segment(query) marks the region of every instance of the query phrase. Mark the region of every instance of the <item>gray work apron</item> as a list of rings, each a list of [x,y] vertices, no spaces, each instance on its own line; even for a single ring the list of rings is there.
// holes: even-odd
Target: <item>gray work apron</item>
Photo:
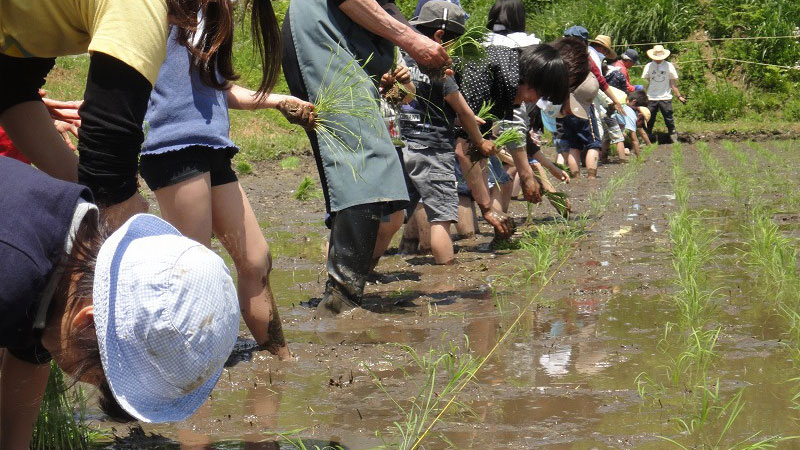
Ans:
[[[364,70],[357,69],[363,76],[363,84],[377,99],[378,93],[374,83],[366,75],[378,79],[391,68],[394,57],[393,45],[388,41],[370,33],[349,19],[333,1],[319,0],[292,0],[285,20],[290,20],[292,38],[302,79],[308,91],[310,102],[315,103],[323,81],[329,83],[333,74],[355,60],[361,63],[370,59]],[[340,114],[335,119],[360,137],[360,144],[349,133],[336,133],[352,148],[357,148],[356,152],[345,152],[318,136],[323,182],[327,184],[329,200],[329,211],[334,212],[356,205],[381,202],[404,202],[408,200],[402,168],[397,153],[385,127],[376,103],[372,122]]]

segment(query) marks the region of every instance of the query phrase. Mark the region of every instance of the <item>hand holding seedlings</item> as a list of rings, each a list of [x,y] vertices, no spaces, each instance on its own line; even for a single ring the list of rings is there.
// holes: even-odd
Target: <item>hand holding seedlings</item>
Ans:
[[[443,67],[447,68],[452,65],[452,60],[446,49],[441,45],[421,34],[417,33],[411,33],[408,37],[410,41],[403,49],[422,67],[438,68]],[[451,69],[446,69],[447,76],[452,76],[453,72]]]
[[[540,203],[542,199],[541,196],[541,192],[539,184],[531,177],[525,177],[527,178],[521,179],[522,185],[521,185],[524,198],[530,203]]]
[[[497,153],[498,149],[495,141],[485,139],[476,147],[479,153],[486,157],[490,156]]]
[[[299,125],[306,129],[313,129],[316,124],[317,116],[314,105],[308,102],[299,99],[295,97],[287,97],[278,103],[277,108],[288,121],[293,124]]]
[[[489,207],[479,206],[483,217],[495,230],[495,232],[498,237],[505,238],[509,237],[513,234],[515,227],[512,219],[507,214]]]
[[[394,67],[391,71],[384,74],[381,78],[380,84],[381,88],[381,92],[385,100],[391,104],[397,105],[409,102],[413,99],[414,87],[411,81],[411,76],[408,67],[403,65],[399,65]]]

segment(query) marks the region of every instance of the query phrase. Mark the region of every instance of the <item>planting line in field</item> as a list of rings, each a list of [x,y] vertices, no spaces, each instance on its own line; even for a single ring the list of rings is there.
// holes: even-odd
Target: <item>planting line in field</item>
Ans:
[[[588,232],[600,221],[596,220],[591,223],[582,237],[574,242],[570,250],[545,280],[530,300],[516,317],[500,338],[476,367],[470,376],[455,389],[453,395],[409,449],[413,450],[417,448],[432,429],[454,402],[458,395],[496,351],[508,337],[524,316],[540,296],[544,289],[572,256],[579,246],[577,244],[590,234]],[[602,213],[616,190],[626,181],[640,171],[644,164],[644,159],[651,154],[656,146],[648,146],[644,150],[640,159],[633,160],[623,173],[611,179],[605,189],[598,194],[601,198],[600,203],[603,209],[595,212]]]

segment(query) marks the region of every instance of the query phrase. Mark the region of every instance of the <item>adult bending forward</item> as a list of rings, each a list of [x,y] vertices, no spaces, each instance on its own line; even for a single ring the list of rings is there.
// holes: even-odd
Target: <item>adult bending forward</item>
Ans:
[[[368,273],[381,216],[400,209],[408,199],[401,165],[389,136],[371,127],[369,121],[346,117],[337,117],[350,132],[360,136],[359,151],[343,157],[313,130],[307,131],[315,157],[330,218],[328,225],[331,230],[327,268],[328,278],[322,301],[317,309],[320,315],[333,315],[361,305],[365,279]],[[443,47],[394,19],[374,0],[292,0],[283,27],[284,47],[283,68],[291,93],[295,96],[314,103],[326,80],[355,61],[359,64],[369,61],[364,67],[366,74],[378,79],[391,68],[394,57],[394,44],[398,45],[413,57],[421,66],[437,68],[449,63],[449,57]],[[377,97],[377,89],[365,75],[361,82]],[[342,133],[341,139],[350,141],[349,137]],[[376,107],[374,114],[379,119],[380,113]],[[357,175],[352,174],[356,165]]]

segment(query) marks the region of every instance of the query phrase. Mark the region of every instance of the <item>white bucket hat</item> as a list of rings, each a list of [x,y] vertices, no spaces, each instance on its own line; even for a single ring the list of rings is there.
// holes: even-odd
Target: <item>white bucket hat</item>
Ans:
[[[142,422],[163,422],[183,420],[195,412],[209,396],[236,341],[239,327],[239,309],[235,287],[226,266],[221,258],[203,245],[184,237],[172,226],[156,216],[140,214],[132,217],[106,240],[98,253],[93,288],[95,325],[102,365],[112,393],[124,410]]]

